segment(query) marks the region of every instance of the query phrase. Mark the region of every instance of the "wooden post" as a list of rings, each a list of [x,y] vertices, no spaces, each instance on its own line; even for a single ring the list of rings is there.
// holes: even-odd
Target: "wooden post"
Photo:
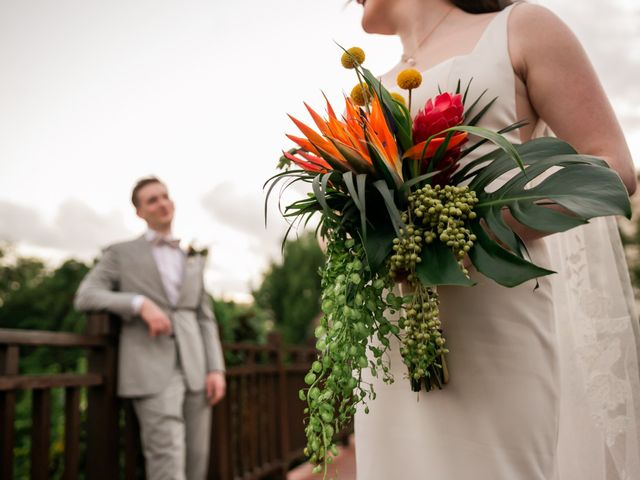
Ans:
[[[230,448],[231,434],[229,424],[229,416],[230,412],[228,396],[214,407],[212,413],[211,440],[208,478],[211,480],[232,480],[233,476],[231,461],[231,453]]]
[[[80,387],[68,387],[65,391],[65,430],[64,467],[63,480],[77,480],[80,460],[80,430],[81,426],[80,409]]]
[[[47,480],[49,477],[49,462],[50,442],[51,420],[51,389],[46,388],[42,389],[35,389],[32,393],[33,405],[32,409],[31,444],[31,478],[34,480]]]
[[[104,385],[88,388],[87,435],[87,465],[86,470],[88,480],[110,480],[119,478],[119,404],[117,396],[117,375],[119,320],[115,316],[104,313],[89,315],[87,323],[87,334],[104,335],[107,339],[107,347],[91,350],[88,354],[88,373],[97,373],[103,375]]]
[[[14,443],[16,395],[15,391],[7,391],[5,392],[0,392],[0,479],[13,480],[13,453]],[[19,350],[17,346],[0,346],[0,376],[18,375]]]
[[[248,459],[249,472],[255,472],[260,466],[258,459],[259,426],[258,423],[260,406],[257,391],[258,386],[257,384],[258,376],[256,368],[256,355],[255,351],[248,351],[246,365],[250,372],[246,377],[246,395],[245,400],[247,403],[245,407],[247,410],[247,418],[249,427],[248,432],[247,439],[246,451],[245,455]]]
[[[285,366],[285,360],[284,347],[281,335],[276,332],[271,332],[268,339],[270,345],[277,348],[278,389],[279,418],[280,438],[280,452],[281,467],[278,474],[282,480],[286,480],[290,458],[289,457],[290,451],[288,416],[287,387],[287,376]]]

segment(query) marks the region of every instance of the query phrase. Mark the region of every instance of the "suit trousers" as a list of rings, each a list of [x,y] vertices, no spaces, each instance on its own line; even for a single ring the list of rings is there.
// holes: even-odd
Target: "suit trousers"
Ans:
[[[210,445],[211,409],[204,391],[188,391],[183,373],[179,365],[176,365],[170,381],[164,391],[154,395],[134,398],[133,405],[140,424],[142,446],[145,458],[145,466],[148,480],[202,480],[206,478]]]

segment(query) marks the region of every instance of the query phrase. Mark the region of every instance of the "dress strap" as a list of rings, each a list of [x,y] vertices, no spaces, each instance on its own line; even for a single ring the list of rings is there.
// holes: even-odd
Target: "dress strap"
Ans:
[[[500,52],[508,54],[508,21],[510,13],[516,6],[524,1],[518,0],[495,15],[489,23],[474,49],[473,53],[488,52]]]
[[[509,52],[508,31],[508,24],[510,13],[523,1],[515,1],[494,16],[485,29],[475,48],[469,56],[464,64],[459,66],[460,74],[457,69],[451,73],[452,77],[463,76],[463,72],[476,72],[473,76],[482,78],[486,75],[486,83],[490,77],[491,90],[488,98],[499,97],[500,101],[492,109],[494,119],[500,119],[500,128],[518,121],[516,117],[516,102],[515,75]],[[519,142],[518,134],[513,134],[511,141]]]

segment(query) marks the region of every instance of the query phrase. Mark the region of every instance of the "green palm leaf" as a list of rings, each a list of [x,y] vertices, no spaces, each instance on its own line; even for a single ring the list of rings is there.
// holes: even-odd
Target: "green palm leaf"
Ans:
[[[626,190],[618,174],[601,159],[585,155],[579,155],[567,144],[557,139],[548,138],[534,141],[516,147],[525,166],[524,170],[516,170],[511,178],[505,181],[502,177],[515,169],[509,154],[492,152],[459,174],[457,180],[472,178],[469,187],[476,192],[479,200],[475,208],[479,217],[484,219],[489,230],[496,236],[493,240],[477,222],[472,229],[479,239],[470,254],[472,261],[478,270],[503,285],[513,286],[535,277],[552,273],[533,265],[524,258],[523,244],[506,223],[503,216],[505,210],[509,211],[518,222],[529,228],[548,233],[562,232],[588,222],[589,219],[601,216],[618,215],[630,216],[630,204]],[[498,242],[508,247],[510,251],[500,246]]]
[[[492,182],[516,167],[511,157],[504,152],[498,149],[472,162],[463,169],[455,174],[453,180],[457,183],[461,183],[473,178],[469,184],[471,189],[478,190],[480,185],[488,186]],[[576,151],[569,144],[555,138],[548,137],[534,140],[521,145],[513,145],[519,154],[524,166],[538,164],[548,158],[566,155],[576,155]],[[585,161],[592,161],[592,157],[585,157]],[[482,171],[477,170],[482,166]],[[601,166],[602,161],[598,161]]]
[[[401,185],[402,181],[396,172],[386,163],[384,154],[377,149],[370,141],[367,141],[366,145],[374,168],[378,177],[384,180],[390,189],[398,188]]]
[[[367,230],[367,238],[363,240],[368,263],[369,266],[373,272],[377,272],[383,265],[388,256],[392,252],[393,240],[396,236],[394,229],[389,223],[384,222]]]
[[[356,178],[356,183],[354,183],[353,172],[350,171],[343,174],[343,180],[352,199],[360,214],[360,233],[366,241],[367,234],[366,209],[366,198],[365,194],[366,190],[366,182],[367,174],[358,174]]]
[[[399,235],[400,228],[404,227],[404,222],[402,221],[400,213],[395,203],[393,190],[390,190],[387,184],[384,180],[379,180],[373,183],[373,185],[380,193],[387,209],[388,214],[396,234]]]
[[[375,173],[370,163],[365,160],[358,151],[350,146],[330,137],[327,137],[345,158],[353,170],[359,173]]]
[[[368,69],[360,67],[360,69],[366,82],[379,96],[386,109],[390,112],[395,122],[397,140],[403,151],[408,150],[413,145],[412,136],[412,120],[407,108],[395,101],[388,91],[374,75]]]
[[[522,168],[524,168],[519,152],[511,142],[510,142],[502,135],[493,131],[480,127],[468,125],[461,125],[452,127],[441,132],[437,135],[443,135],[441,134],[455,131],[466,132],[481,138],[487,139],[495,144],[510,156],[516,164]]]
[[[449,285],[470,286],[474,285],[473,281],[466,277],[456,259],[451,249],[441,242],[436,241],[426,247],[422,256],[422,260],[416,267],[416,273],[422,285],[427,286]]]
[[[503,248],[489,237],[479,222],[475,222],[470,226],[477,238],[473,248],[469,251],[469,256],[474,266],[479,272],[506,287],[514,287],[526,281],[539,277],[554,273],[555,272],[537,266],[529,262],[509,251]]]

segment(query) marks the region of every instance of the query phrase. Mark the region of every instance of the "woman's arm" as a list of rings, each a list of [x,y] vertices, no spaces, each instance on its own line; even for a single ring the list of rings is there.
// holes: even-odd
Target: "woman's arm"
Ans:
[[[531,104],[538,114],[560,138],[572,145],[579,153],[592,155],[604,159],[620,176],[630,194],[636,191],[636,175],[631,155],[622,130],[604,90],[583,48],[571,30],[554,14],[544,7],[523,3],[514,9],[509,20],[509,48],[515,71],[525,83]]]

